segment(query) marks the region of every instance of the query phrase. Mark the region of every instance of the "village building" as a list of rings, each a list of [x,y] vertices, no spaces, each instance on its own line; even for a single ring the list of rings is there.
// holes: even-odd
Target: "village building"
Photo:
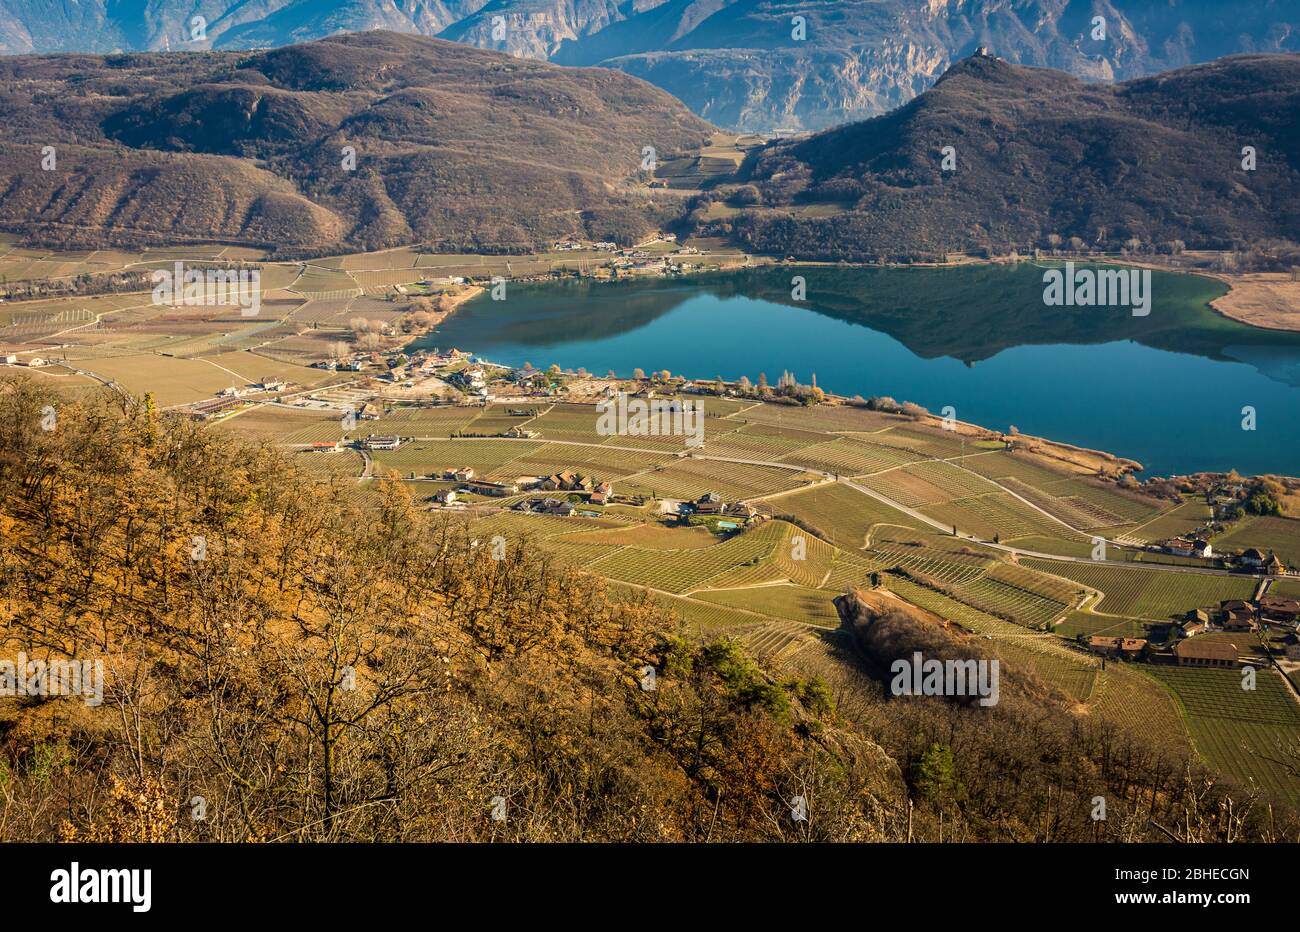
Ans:
[[[207,420],[241,406],[243,403],[238,396],[228,396],[223,398],[209,399],[195,404],[189,410],[191,417],[196,420]]]
[[[1221,601],[1219,622],[1224,630],[1237,632],[1254,630],[1256,626],[1254,608],[1250,603],[1239,599]]]
[[[695,512],[702,515],[714,515],[723,513],[726,506],[718,493],[710,491],[698,498],[694,504]]]
[[[368,450],[390,451],[399,449],[402,444],[402,438],[394,435],[369,435],[362,443],[363,447]]]
[[[449,505],[457,501],[458,497],[457,491],[453,489],[445,489],[434,493],[432,500],[436,503],[443,505]]]
[[[576,506],[566,500],[551,498],[540,500],[526,500],[519,503],[514,507],[518,510],[526,513],[565,517],[572,517],[576,512]]]
[[[378,420],[382,411],[374,404],[370,402],[366,402],[360,407],[356,413],[357,417],[364,420]]]
[[[19,357],[14,354],[0,354],[0,365],[5,365],[14,366],[18,365]]]
[[[463,491],[486,496],[501,497],[516,494],[520,491],[518,485],[514,483],[493,482],[485,480],[473,480],[463,484]]]
[[[443,477],[449,481],[466,482],[473,480],[476,474],[473,467],[463,466],[444,471]]]
[[[1265,595],[1259,602],[1260,617],[1266,620],[1287,623],[1296,623],[1300,616],[1300,600]]]
[[[287,388],[287,384],[283,379],[265,378],[259,384],[260,388],[265,391],[272,392],[279,392],[283,391]]]
[[[1218,667],[1225,668],[1237,666],[1238,649],[1235,644],[1227,641],[1201,637],[1196,637],[1181,640],[1174,646],[1174,653],[1180,666]]]
[[[1212,547],[1208,541],[1192,538],[1176,538],[1165,542],[1161,547],[1165,552],[1175,555],[1187,557],[1201,557],[1208,558],[1213,555]]]
[[[1246,568],[1262,568],[1266,563],[1268,559],[1264,553],[1256,548],[1248,548],[1239,555],[1236,562]]]
[[[341,441],[318,441],[311,444],[310,448],[311,452],[326,453],[333,453],[338,452],[342,449],[342,445]]]
[[[1300,661],[1300,637],[1295,633],[1291,633],[1283,640],[1283,645],[1285,656],[1290,660]]]
[[[1088,641],[1088,648],[1091,652],[1099,655],[1117,659],[1134,659],[1140,656],[1148,643],[1146,639],[1121,637],[1101,636],[1091,636]]]

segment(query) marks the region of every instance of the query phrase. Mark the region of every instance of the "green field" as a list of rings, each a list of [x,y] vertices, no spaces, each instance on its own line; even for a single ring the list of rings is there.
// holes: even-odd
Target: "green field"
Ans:
[[[1300,785],[1287,771],[1287,759],[1294,767],[1296,750],[1300,745],[1300,709],[1280,677],[1268,670],[1258,672],[1254,690],[1244,690],[1241,671],[1192,669],[1182,667],[1149,665],[1144,669],[1175,695],[1198,751],[1210,765],[1245,785],[1252,784],[1294,802],[1300,802]]]
[[[1054,562],[1030,559],[1023,561],[1026,566],[1075,580],[1104,593],[1104,597],[1094,607],[1098,612],[1160,621],[1199,607],[1212,606],[1225,599],[1250,599],[1257,583],[1249,577],[1220,576],[1185,572],[1171,572],[1102,564]]]

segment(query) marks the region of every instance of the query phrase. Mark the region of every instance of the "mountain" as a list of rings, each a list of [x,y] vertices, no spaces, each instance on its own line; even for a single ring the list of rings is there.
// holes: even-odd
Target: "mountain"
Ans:
[[[984,46],[1010,62],[1060,69],[1096,81],[1128,80],[1233,54],[1300,51],[1300,0],[792,0],[307,0],[136,0],[87,0],[54,6],[43,0],[0,0],[0,53],[273,47],[344,32],[378,29],[432,35],[534,59],[615,68],[643,78],[673,93],[697,114],[720,126],[750,131],[815,130],[884,113],[922,92],[952,65]],[[193,16],[205,17],[203,36],[194,38]],[[1105,38],[1094,38],[1096,15],[1105,19]],[[794,17],[802,17],[806,37],[796,39]]]
[[[10,130],[0,146],[0,226],[47,241],[96,245],[108,242],[199,239],[321,250],[426,242],[446,249],[520,250],[572,233],[626,241],[657,225],[664,210],[634,181],[646,144],[664,155],[697,147],[713,129],[664,92],[616,71],[565,68],[424,37],[369,31],[266,52],[211,52],[185,56],[145,54],[0,58],[0,106]],[[44,147],[55,149],[55,171],[41,169]],[[345,170],[346,146],[355,150],[355,170]]]
[[[1275,238],[1300,239],[1300,56],[1241,56],[1115,85],[1093,84],[1053,70],[1024,67],[981,55],[959,62],[923,95],[888,115],[832,129],[806,139],[773,142],[751,153],[737,176],[749,184],[729,194],[732,204],[746,204],[739,214],[721,220],[709,214],[708,195],[692,214],[705,231],[732,233],[754,250],[823,259],[924,258],[955,251],[1048,248],[1054,236],[1116,249],[1137,238],[1146,247],[1226,248],[1237,242]],[[1256,170],[1244,170],[1242,150],[1248,145],[1256,150]],[[943,170],[943,149],[952,146],[955,170]]]

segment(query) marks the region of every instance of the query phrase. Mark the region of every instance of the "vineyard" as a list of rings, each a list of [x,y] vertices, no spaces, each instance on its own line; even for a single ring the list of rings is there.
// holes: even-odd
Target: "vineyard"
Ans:
[[[1095,610],[1108,614],[1161,621],[1195,608],[1213,605],[1224,599],[1250,599],[1256,586],[1252,578],[1200,574],[1189,572],[1167,572],[1102,564],[1062,563],[1032,559],[1023,561],[1026,566],[1074,580],[1104,593],[1104,597],[1094,606]]]
[[[1294,761],[1295,750],[1300,744],[1300,709],[1279,676],[1266,669],[1257,673],[1254,690],[1244,689],[1242,673],[1230,670],[1198,670],[1169,666],[1150,666],[1149,673],[1175,694],[1197,748],[1210,765],[1247,785],[1251,783],[1294,802],[1300,802],[1300,789],[1287,770],[1287,760]]]

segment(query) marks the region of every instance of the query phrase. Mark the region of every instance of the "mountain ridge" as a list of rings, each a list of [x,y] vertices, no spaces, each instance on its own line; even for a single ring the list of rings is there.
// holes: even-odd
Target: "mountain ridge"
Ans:
[[[0,85],[12,135],[0,144],[0,226],[46,241],[83,244],[194,239],[313,249],[369,249],[424,241],[446,250],[524,251],[572,234],[627,241],[658,226],[665,206],[645,193],[638,180],[642,148],[651,142],[663,153],[698,146],[713,130],[661,90],[615,71],[561,68],[430,38],[371,31],[263,52],[172,56],[144,53],[105,57],[57,56],[0,59]],[[58,153],[55,171],[41,170],[41,153],[48,144]]]
[[[206,0],[198,9],[206,18],[203,38],[195,40],[192,21],[196,11],[190,0],[154,0],[140,7],[115,7],[107,0],[90,0],[53,10],[38,0],[0,0],[0,53],[271,47],[312,40],[342,31],[387,30],[424,34],[559,64],[610,67],[641,77],[675,94],[697,114],[718,125],[748,131],[815,130],[884,113],[917,95],[953,64],[983,46],[1014,62],[1063,70],[1095,81],[1127,80],[1236,53],[1300,51],[1300,3],[1291,0],[1173,0],[1159,4],[1130,0],[878,0],[872,3],[814,0],[411,0],[399,5],[372,0]],[[793,39],[795,17],[803,17],[806,40]],[[1105,19],[1105,38],[1096,39],[1095,15]]]
[[[753,251],[817,259],[934,259],[951,252],[1030,250],[1077,237],[1081,246],[1118,251],[1136,239],[1144,248],[1222,248],[1274,238],[1300,239],[1300,56],[1240,56],[1112,86],[1086,82],[1065,74],[977,56],[954,65],[930,90],[888,115],[828,130],[808,138],[774,142],[750,154],[735,179],[751,186],[750,204],[728,220],[708,219],[698,203],[693,216],[703,233],[735,235]],[[1242,164],[1245,146],[1256,149],[1256,169],[1247,172]],[[944,171],[943,151],[951,145],[954,168]]]

